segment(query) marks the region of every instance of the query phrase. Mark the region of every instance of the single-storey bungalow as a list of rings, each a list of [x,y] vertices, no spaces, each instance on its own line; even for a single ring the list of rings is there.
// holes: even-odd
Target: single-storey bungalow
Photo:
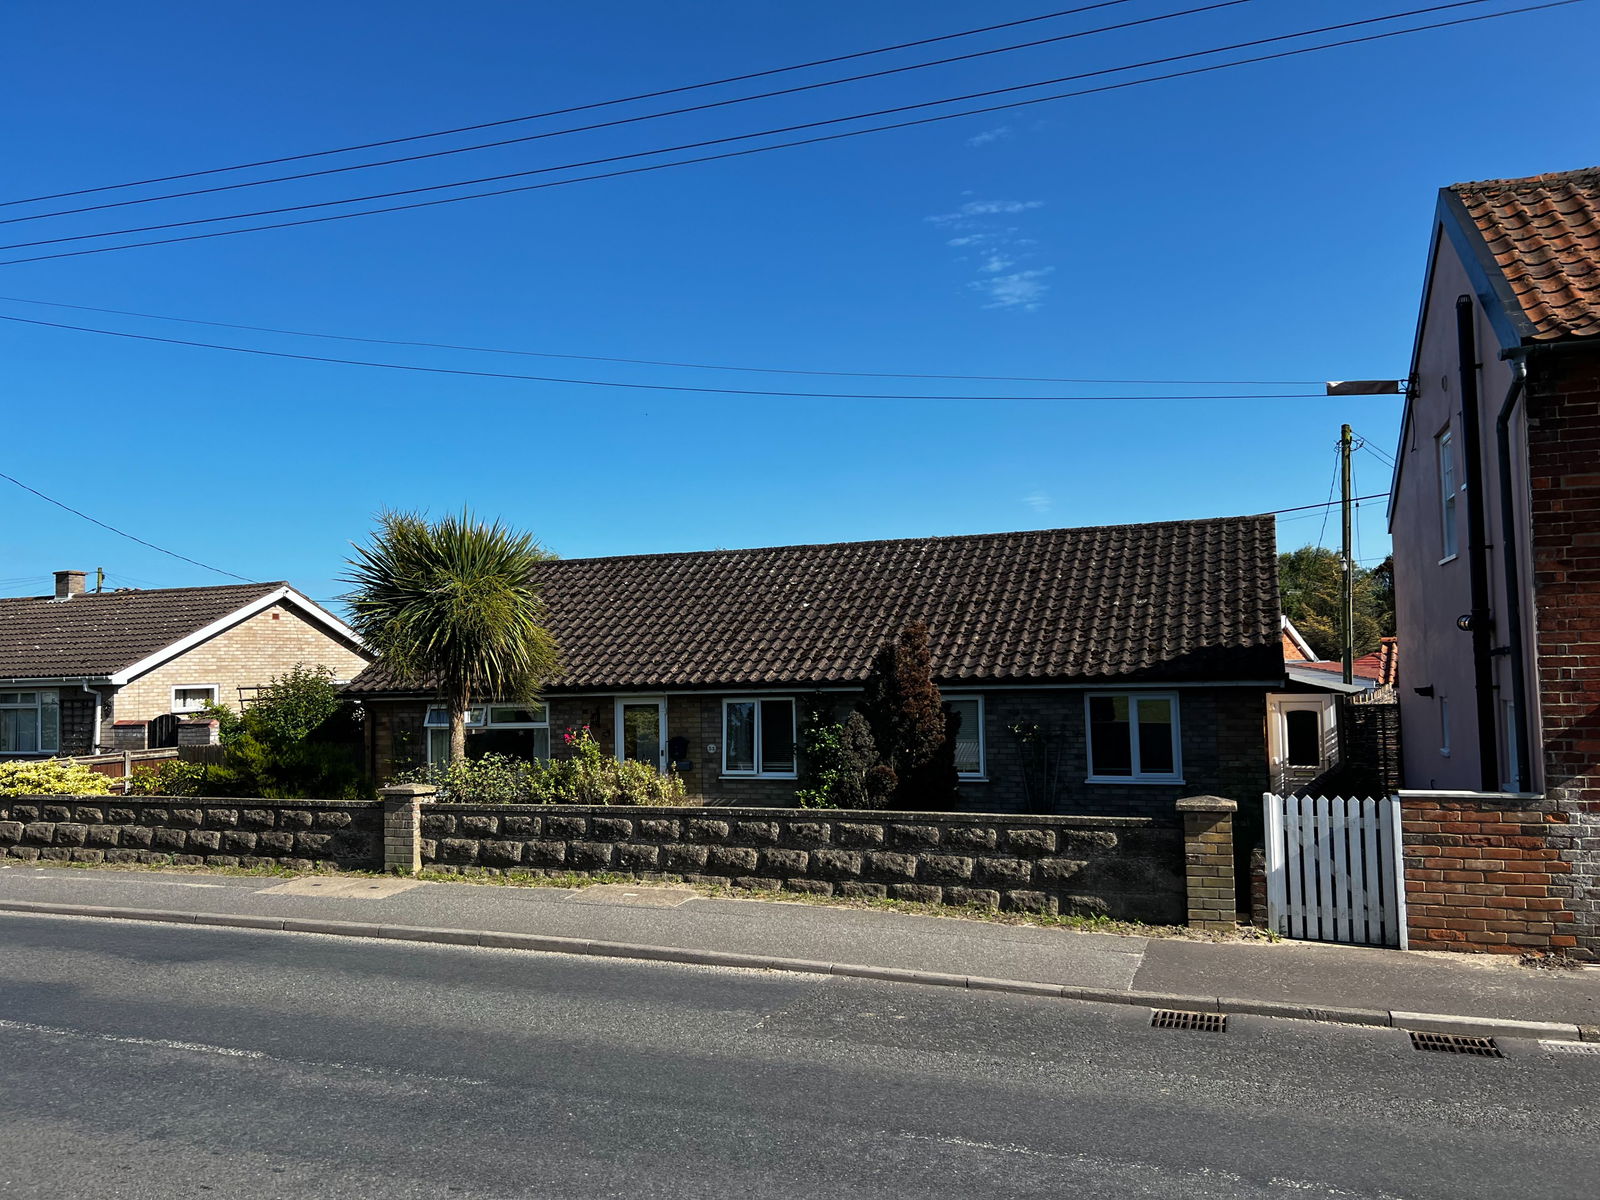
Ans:
[[[496,751],[531,757],[562,754],[564,730],[587,725],[608,753],[680,771],[690,795],[709,805],[791,805],[804,769],[798,751],[805,714],[817,707],[842,713],[859,699],[877,653],[914,619],[928,622],[933,671],[948,708],[960,715],[957,756],[962,806],[971,810],[1170,816],[1176,798],[1201,793],[1229,796],[1253,813],[1267,784],[1266,696],[1285,684],[1273,518],[1250,516],[1121,526],[551,561],[538,569],[551,629],[565,664],[538,704],[521,705],[486,696],[470,715],[468,753]],[[345,689],[365,706],[369,766],[379,780],[448,754],[447,713],[426,683],[397,677],[379,661]]]
[[[177,722],[213,701],[236,708],[255,690],[299,664],[327,667],[339,680],[353,679],[372,659],[355,633],[330,613],[283,581],[206,587],[85,591],[85,571],[56,571],[53,595],[0,598],[0,759],[92,754],[101,751],[177,744]]]

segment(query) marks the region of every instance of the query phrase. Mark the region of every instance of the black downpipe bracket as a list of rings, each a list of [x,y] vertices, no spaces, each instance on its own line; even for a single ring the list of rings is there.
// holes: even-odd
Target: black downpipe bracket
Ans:
[[[1481,791],[1499,791],[1500,781],[1497,758],[1498,741],[1493,684],[1493,633],[1490,609],[1483,481],[1484,477],[1478,380],[1478,362],[1475,331],[1475,304],[1472,296],[1464,295],[1457,299],[1456,314],[1464,463],[1467,486],[1468,560],[1470,596],[1470,621],[1474,666]]]
[[[1523,393],[1526,377],[1526,363],[1517,362],[1513,379],[1498,415],[1496,428],[1501,518],[1501,546],[1505,587],[1506,636],[1513,696],[1513,715],[1508,732],[1511,761],[1507,775],[1514,791],[1525,792],[1531,789],[1528,747],[1528,729],[1530,717],[1525,669],[1525,654],[1514,500],[1510,426],[1514,411]]]

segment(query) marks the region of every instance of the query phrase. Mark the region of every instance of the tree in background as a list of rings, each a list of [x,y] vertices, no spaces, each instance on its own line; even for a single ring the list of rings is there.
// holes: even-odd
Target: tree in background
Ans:
[[[1342,556],[1322,547],[1309,545],[1279,555],[1279,584],[1282,609],[1321,659],[1338,659],[1341,654],[1342,602]],[[1357,566],[1354,572],[1354,652],[1358,656],[1377,650],[1382,637],[1394,634],[1394,607],[1392,557],[1370,571]]]
[[[394,673],[436,685],[450,716],[450,756],[453,761],[465,758],[465,717],[474,697],[529,703],[560,664],[557,646],[545,626],[545,610],[534,575],[538,564],[553,557],[530,536],[476,520],[466,510],[431,524],[418,514],[385,512],[369,546],[358,546],[344,580],[354,589],[344,598],[351,612],[351,625]]]
[[[955,807],[958,781],[955,763],[955,734],[959,718],[944,711],[941,694],[932,677],[928,626],[924,620],[909,622],[897,639],[881,651],[865,684],[866,695],[862,708],[883,764],[894,771],[890,807],[941,810]]]

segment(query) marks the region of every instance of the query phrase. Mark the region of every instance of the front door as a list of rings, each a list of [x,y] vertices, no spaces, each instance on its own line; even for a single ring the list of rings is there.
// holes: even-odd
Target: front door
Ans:
[[[618,760],[645,762],[661,772],[666,770],[666,702],[660,698],[619,699],[616,704],[617,751]]]

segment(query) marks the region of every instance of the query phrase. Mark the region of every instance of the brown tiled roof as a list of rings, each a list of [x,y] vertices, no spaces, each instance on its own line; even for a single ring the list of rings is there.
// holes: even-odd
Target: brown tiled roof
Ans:
[[[282,586],[281,581],[238,585],[81,593],[61,602],[50,597],[0,598],[0,680],[112,675]]]
[[[1475,224],[1531,327],[1533,340],[1600,336],[1600,166],[1581,170],[1515,179],[1456,184],[1448,190],[1458,197]]]
[[[1394,685],[1397,681],[1398,669],[1398,657],[1397,640],[1393,637],[1381,638],[1380,649],[1352,660],[1353,677],[1371,680],[1382,686]],[[1332,673],[1342,673],[1342,662],[1328,660],[1296,662],[1295,666]]]
[[[550,628],[562,649],[566,669],[551,690],[624,690],[850,684],[865,678],[877,651],[911,619],[928,620],[935,675],[947,683],[1264,680],[1283,675],[1273,518],[1251,517],[934,538],[554,561],[540,569]],[[356,694],[422,690],[422,684],[396,679],[377,663],[348,687]]]

